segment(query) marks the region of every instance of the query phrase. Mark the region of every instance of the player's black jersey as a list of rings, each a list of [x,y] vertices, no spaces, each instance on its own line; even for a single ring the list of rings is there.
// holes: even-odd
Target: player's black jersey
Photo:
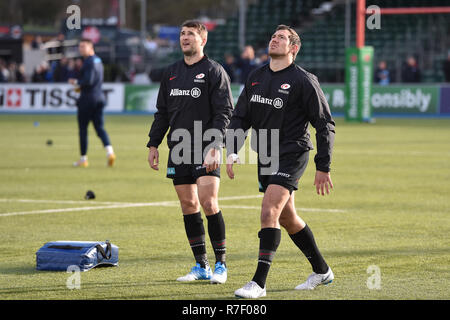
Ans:
[[[147,146],[159,147],[170,126],[170,131],[167,140],[170,149],[179,141],[172,141],[171,137],[174,130],[179,129],[187,129],[193,138],[194,130],[194,121],[201,121],[202,127],[202,135],[205,130],[212,128],[218,129],[224,137],[226,128],[229,123],[233,107],[233,101],[229,77],[220,64],[205,56],[200,61],[192,65],[187,65],[183,59],[167,67],[161,80],[157,101],[157,110],[149,134],[150,139]]]
[[[321,89],[316,76],[293,64],[282,70],[275,72],[270,69],[269,63],[252,72],[249,76],[241,93],[233,113],[229,129],[239,129],[248,130],[251,126],[258,135],[260,129],[279,129],[279,156],[313,149],[308,128],[309,122],[316,130],[317,153],[315,159],[317,170],[326,172],[330,171],[331,157],[334,142],[335,128],[335,123],[331,115],[328,103]],[[243,145],[237,145],[239,139],[235,139],[234,146],[227,146],[228,155],[232,152],[236,153]],[[270,137],[268,140],[268,152],[271,153]]]

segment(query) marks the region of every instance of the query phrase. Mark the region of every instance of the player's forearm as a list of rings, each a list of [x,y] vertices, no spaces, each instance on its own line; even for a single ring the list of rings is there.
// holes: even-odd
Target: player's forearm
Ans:
[[[231,154],[238,154],[238,153],[244,144],[248,132],[246,131],[251,127],[242,119],[234,116],[231,121],[227,129],[226,134],[226,141],[227,157]]]
[[[218,148],[219,147],[223,147],[225,143],[225,140],[226,130],[230,122],[231,115],[231,111],[229,112],[225,111],[223,112],[218,114],[214,116],[212,125],[214,129],[216,129],[221,134],[220,141],[217,141]]]
[[[149,138],[149,142],[147,143],[147,147],[154,147],[158,148],[161,143],[162,143],[163,139],[169,128],[169,122],[165,117],[160,115],[158,114],[159,113],[155,114],[155,119],[153,123],[152,124],[149,134],[148,133]]]
[[[316,170],[324,172],[330,172],[332,153],[334,145],[334,136],[335,138],[334,125],[331,129],[331,126],[327,126],[321,130],[317,131],[316,134],[317,153],[314,159],[316,166]]]

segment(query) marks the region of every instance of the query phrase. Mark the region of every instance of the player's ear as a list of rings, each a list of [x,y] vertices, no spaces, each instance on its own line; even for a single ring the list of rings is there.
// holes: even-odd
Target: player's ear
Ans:
[[[206,35],[202,37],[202,46],[205,46],[207,42],[207,35]]]
[[[291,47],[291,52],[293,55],[294,56],[298,53],[299,49],[299,46],[296,44],[292,44],[290,45]]]

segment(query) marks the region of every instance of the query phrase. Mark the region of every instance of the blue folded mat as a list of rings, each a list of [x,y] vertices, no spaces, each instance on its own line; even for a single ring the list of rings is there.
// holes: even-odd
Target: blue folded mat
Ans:
[[[78,267],[82,271],[87,271],[98,266],[118,266],[118,247],[107,240],[105,242],[87,241],[55,241],[45,243],[36,253],[36,270],[67,271],[68,267],[74,265]]]

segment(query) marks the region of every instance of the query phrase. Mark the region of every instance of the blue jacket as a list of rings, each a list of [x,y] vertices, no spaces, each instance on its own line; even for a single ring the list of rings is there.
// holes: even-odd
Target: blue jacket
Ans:
[[[80,96],[78,102],[81,103],[87,100],[92,101],[92,100],[99,101],[105,101],[105,99],[102,91],[103,75],[103,65],[101,60],[98,56],[94,55],[89,57],[85,58],[83,65],[80,71],[80,75],[78,81],[81,91]]]

